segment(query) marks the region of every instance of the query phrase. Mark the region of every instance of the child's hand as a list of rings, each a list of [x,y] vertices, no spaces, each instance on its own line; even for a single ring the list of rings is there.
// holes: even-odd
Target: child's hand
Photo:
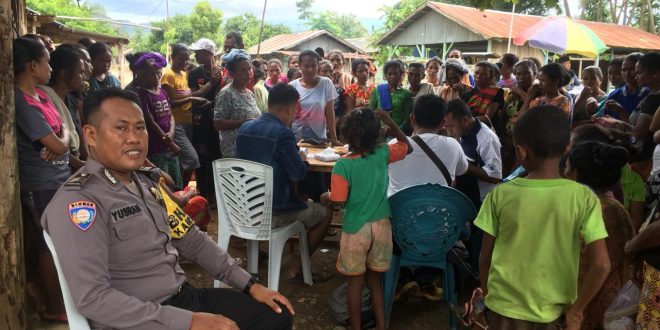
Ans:
[[[583,312],[581,311],[577,311],[575,307],[573,306],[572,306],[567,309],[565,313],[566,317],[566,325],[565,329],[570,330],[579,330],[581,326],[581,323],[583,319]]]
[[[330,192],[324,192],[320,197],[320,201],[321,205],[326,206],[330,205],[332,203],[330,199]]]
[[[391,127],[396,125],[392,119],[391,118],[388,112],[383,111],[382,109],[377,109],[379,110],[375,110],[375,112],[376,116],[382,120],[385,124]]]

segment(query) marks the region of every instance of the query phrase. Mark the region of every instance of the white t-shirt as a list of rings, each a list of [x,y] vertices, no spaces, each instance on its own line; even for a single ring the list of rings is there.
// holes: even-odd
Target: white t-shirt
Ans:
[[[502,179],[501,144],[497,135],[483,123],[479,122],[481,128],[477,135],[477,143],[478,141],[477,151],[484,164],[482,168],[488,175],[489,177]],[[488,193],[495,188],[496,184],[485,182],[487,181],[478,180],[481,200],[483,201]]]
[[[446,181],[442,173],[435,164],[416,142],[408,138],[413,148],[413,152],[407,155],[405,159],[393,163],[389,165],[389,176],[388,197],[406,188],[413,186],[431,183],[446,186],[450,185]],[[468,168],[468,161],[458,141],[452,138],[431,133],[419,134],[422,139],[444,164],[453,179],[457,176],[464,174]],[[397,139],[393,139],[389,143],[396,143]]]
[[[328,102],[337,99],[337,93],[333,83],[328,77],[319,77],[319,83],[313,88],[306,88],[301,85],[300,79],[296,79],[289,84],[297,90],[300,95],[300,109],[297,113],[292,124],[292,129],[297,135],[303,139],[316,139],[327,140],[326,129],[327,129],[325,111],[325,107]]]
[[[660,170],[660,145],[656,145],[656,146],[653,153],[652,164],[652,169],[651,173],[654,173]]]

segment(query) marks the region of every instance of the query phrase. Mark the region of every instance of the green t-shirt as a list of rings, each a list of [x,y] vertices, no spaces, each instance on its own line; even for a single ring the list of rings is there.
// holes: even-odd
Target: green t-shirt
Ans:
[[[564,310],[576,300],[581,238],[587,244],[607,237],[599,200],[589,188],[573,181],[563,179],[537,180],[519,178],[510,182],[499,185],[485,199],[475,222],[476,226],[496,238],[488,278],[488,293],[485,300],[486,306],[498,314],[516,319],[542,323],[551,322],[559,318]]]
[[[627,165],[622,168],[621,173],[621,179],[620,179],[622,187],[624,200],[624,207],[628,210],[631,202],[646,202],[646,192],[644,183],[640,176],[631,169],[629,165]]]
[[[412,110],[413,100],[410,93],[407,89],[400,88],[395,91],[390,93],[392,101],[392,110],[389,112],[392,119],[397,125],[400,128],[404,131],[409,128],[409,118]],[[380,109],[380,98],[378,90],[376,88],[371,94],[369,106],[372,110]]]
[[[333,169],[331,183],[331,200],[335,202],[345,202],[343,226],[343,231],[347,233],[357,233],[366,222],[377,221],[390,216],[390,211],[386,193],[389,181],[388,174],[388,164],[403,159],[407,154],[408,146],[404,141],[389,145],[385,144],[379,146],[375,149],[373,154],[361,155],[350,155],[339,159]]]

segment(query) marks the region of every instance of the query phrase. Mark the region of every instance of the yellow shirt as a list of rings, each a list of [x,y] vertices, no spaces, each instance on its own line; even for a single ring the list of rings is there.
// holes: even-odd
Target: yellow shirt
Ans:
[[[191,96],[191,90],[188,85],[187,72],[183,71],[179,73],[174,72],[171,68],[167,68],[164,73],[161,79],[161,84],[164,86],[169,86],[175,90],[175,94],[172,98],[171,94],[170,99],[176,100],[185,98]],[[175,122],[179,124],[187,124],[192,123],[192,102],[187,102],[176,107],[172,107],[172,113],[175,119]]]

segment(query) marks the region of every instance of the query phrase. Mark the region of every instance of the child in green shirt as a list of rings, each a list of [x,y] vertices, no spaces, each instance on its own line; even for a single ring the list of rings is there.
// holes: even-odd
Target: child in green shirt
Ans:
[[[598,197],[587,186],[561,178],[559,168],[560,158],[568,146],[570,137],[568,116],[561,110],[552,106],[541,106],[522,115],[513,129],[513,139],[519,160],[529,173],[526,178],[518,178],[498,186],[485,199],[474,224],[485,232],[479,261],[481,284],[486,294],[485,303],[489,311],[489,329],[579,329],[584,309],[600,289],[610,271],[610,264],[604,239],[607,237]],[[577,286],[581,240],[586,244],[590,266],[580,291]],[[561,318],[564,313],[566,320],[564,325]]]
[[[321,196],[321,202],[345,203],[344,221],[337,264],[338,271],[348,277],[348,291],[347,295],[349,319],[352,330],[361,330],[361,293],[365,280],[370,291],[376,322],[376,329],[385,330],[384,301],[381,273],[389,270],[393,247],[391,227],[389,221],[390,211],[386,193],[388,185],[388,164],[405,158],[408,153],[412,152],[412,147],[402,131],[386,112],[381,110],[373,111],[367,108],[352,111],[346,115],[340,129],[344,140],[348,142],[350,153],[338,160],[332,172],[331,191]],[[393,144],[380,144],[380,123],[379,118],[386,124],[398,141]]]

